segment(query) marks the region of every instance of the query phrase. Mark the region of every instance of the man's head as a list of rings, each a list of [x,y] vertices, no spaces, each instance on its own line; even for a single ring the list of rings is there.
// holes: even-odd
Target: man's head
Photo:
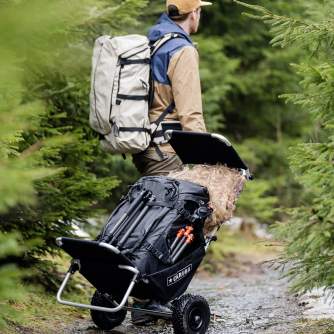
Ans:
[[[200,21],[201,13],[201,7],[210,5],[213,3],[197,0],[167,0],[167,12],[170,18],[179,24],[186,27],[189,33],[196,33],[198,30]]]

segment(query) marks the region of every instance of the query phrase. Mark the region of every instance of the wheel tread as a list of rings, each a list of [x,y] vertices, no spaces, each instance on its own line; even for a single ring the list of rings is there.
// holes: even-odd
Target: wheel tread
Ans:
[[[115,313],[110,313],[93,310],[91,310],[91,317],[93,321],[100,329],[105,330],[111,330],[116,327],[122,324],[125,319],[127,312],[126,310],[122,310]],[[91,302],[92,305],[106,307],[113,307],[112,303],[107,300],[102,294],[96,291],[93,296]]]
[[[187,294],[182,296],[173,302],[172,308],[173,314],[173,320],[172,318],[173,323],[174,333],[177,334],[190,334],[188,330],[186,329],[188,328],[187,324],[187,320],[184,315],[184,311],[186,310],[188,304],[191,303],[199,302],[203,303],[203,306],[208,310],[210,315],[210,308],[206,299],[201,296],[189,294]],[[207,325],[206,328],[200,332],[197,333],[201,334],[204,334],[207,330]]]

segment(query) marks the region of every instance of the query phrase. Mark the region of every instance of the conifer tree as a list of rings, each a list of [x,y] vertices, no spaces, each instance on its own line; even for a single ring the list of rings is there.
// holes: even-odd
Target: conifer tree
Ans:
[[[255,217],[265,223],[273,222],[274,208],[280,205],[284,206],[299,200],[296,194],[298,188],[289,171],[286,155],[289,146],[303,135],[309,121],[303,117],[295,106],[286,106],[285,102],[279,99],[278,94],[296,89],[297,81],[289,64],[296,61],[301,56],[298,48],[274,50],[269,46],[271,35],[262,23],[242,16],[242,8],[231,1],[215,1],[213,6],[205,8],[202,13],[202,24],[199,38],[195,37],[199,44],[199,48],[204,97],[204,110],[210,132],[221,132],[233,141],[255,175],[256,182],[248,183],[246,189],[238,203],[239,215]],[[299,3],[283,0],[277,1],[259,0],[253,1],[276,11],[290,13],[299,12]]]
[[[36,156],[30,151],[20,152],[19,146],[24,140],[22,132],[38,124],[38,118],[44,111],[44,105],[39,101],[35,100],[25,101],[24,97],[25,91],[24,78],[24,57],[33,57],[36,44],[45,50],[44,38],[49,36],[44,32],[51,28],[62,27],[59,21],[59,15],[49,15],[41,26],[36,27],[34,21],[37,8],[51,14],[51,9],[55,10],[55,4],[50,2],[47,4],[42,1],[22,2],[18,5],[13,1],[8,1],[0,3],[0,42],[1,46],[0,55],[0,160],[0,215],[19,204],[24,205],[31,205],[35,202],[33,182],[44,177],[51,175],[52,171],[36,166]],[[28,248],[21,244],[20,225],[24,223],[20,221],[12,233],[7,233],[3,223],[0,227],[0,329],[4,324],[4,319],[14,311],[5,301],[16,298],[23,293],[18,284],[21,274],[11,259],[19,256]],[[34,44],[27,43],[26,39],[31,34],[35,34]],[[78,0],[72,9],[77,12]]]
[[[333,29],[334,13],[331,1],[309,1],[301,6],[302,17],[293,17],[277,15],[262,7],[256,6],[243,5],[258,12],[252,16],[265,22],[271,26],[274,37],[271,42],[274,46],[286,48],[296,44],[306,55],[304,62],[294,65],[296,72],[301,79],[300,84],[300,92],[283,95],[288,102],[300,106],[305,115],[310,114],[314,122],[313,128],[310,132],[307,142],[298,144],[290,149],[289,158],[291,168],[296,178],[303,187],[300,196],[303,200],[301,205],[290,210],[290,218],[288,222],[277,227],[278,235],[286,241],[285,261],[293,265],[288,274],[294,279],[294,289],[304,291],[317,287],[334,288],[334,269],[333,264],[334,242],[334,148],[334,80],[333,51],[334,33]]]
[[[24,133],[24,141],[20,143],[20,151],[28,152],[37,148],[38,166],[56,169],[57,173],[34,184],[37,197],[37,205],[33,207],[16,206],[1,218],[3,228],[9,231],[16,230],[18,220],[24,221],[20,228],[26,239],[39,239],[39,246],[34,249],[36,255],[54,249],[56,236],[70,235],[73,222],[82,223],[100,213],[99,204],[103,199],[111,197],[113,188],[120,184],[117,176],[113,175],[113,159],[111,155],[101,150],[98,137],[89,127],[88,120],[89,110],[90,64],[93,42],[100,34],[112,34],[123,32],[136,23],[135,17],[147,2],[126,0],[120,4],[115,1],[91,1],[86,10],[77,15],[79,20],[64,29],[64,33],[68,36],[58,53],[49,49],[47,61],[43,61],[43,52],[36,52],[38,64],[30,64],[29,79],[25,82],[30,91],[25,97],[28,101],[32,99],[43,101],[47,111],[40,116],[38,125],[31,130]],[[90,10],[94,5],[95,11]]]
[[[83,221],[98,212],[98,202],[111,195],[111,191],[119,182],[108,168],[113,162],[112,158],[99,151],[96,137],[88,126],[88,88],[92,42],[100,33],[109,33],[111,28],[125,30],[136,23],[135,17],[145,5],[146,1],[130,0],[122,1],[76,0],[25,0],[21,1],[7,0],[0,3],[0,188],[0,329],[8,315],[12,317],[13,309],[8,302],[20,296],[23,292],[19,283],[23,272],[17,268],[17,262],[22,263],[22,259],[31,260],[31,255],[44,253],[53,249],[55,236],[70,233],[72,220]]]

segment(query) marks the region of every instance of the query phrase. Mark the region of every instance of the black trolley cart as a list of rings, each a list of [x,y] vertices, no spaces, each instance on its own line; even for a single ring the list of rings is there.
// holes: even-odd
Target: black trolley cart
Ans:
[[[144,313],[158,318],[172,319],[175,334],[205,334],[210,323],[210,309],[206,300],[200,296],[184,294],[211,243],[215,238],[218,229],[205,238],[201,231],[204,221],[210,213],[208,206],[209,198],[207,189],[191,182],[179,181],[164,177],[147,177],[139,180],[127,196],[115,210],[101,234],[95,241],[91,241],[68,238],[57,238],[57,245],[74,258],[57,294],[57,302],[69,306],[90,309],[93,322],[102,329],[110,330],[120,325],[124,320],[128,310],[134,309],[127,303],[130,296],[139,299],[152,299],[170,305],[170,311],[162,312],[140,309]],[[213,165],[220,163],[240,171],[246,178],[251,179],[250,171],[227,139],[220,135],[168,130],[165,135],[184,164],[206,164]],[[64,300],[62,294],[70,279],[76,272],[80,272],[96,289],[90,305]],[[181,247],[175,236],[186,224],[195,236],[195,241]],[[184,236],[180,236],[180,240],[186,237],[183,229]],[[180,209],[181,201],[184,206]],[[190,223],[196,227],[189,227]],[[144,240],[138,244],[138,240]]]

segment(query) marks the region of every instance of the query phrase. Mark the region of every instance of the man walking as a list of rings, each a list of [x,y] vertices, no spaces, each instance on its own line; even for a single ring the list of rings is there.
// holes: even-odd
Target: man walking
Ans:
[[[203,116],[200,78],[199,73],[199,58],[198,53],[189,35],[197,32],[199,27],[202,6],[212,5],[211,3],[198,0],[167,0],[167,13],[162,14],[157,24],[150,29],[149,36],[152,45],[168,34],[173,34],[178,37],[171,39],[160,48],[152,57],[152,72],[154,83],[154,99],[149,113],[151,123],[155,123],[168,108],[171,112],[166,115],[162,128],[158,128],[159,135],[154,139],[154,143],[146,151],[133,156],[134,163],[141,174],[154,176],[165,175],[182,167],[182,163],[170,145],[163,139],[163,131],[169,128],[180,129],[187,131],[206,132],[206,128]],[[144,324],[153,320],[154,318],[141,312],[132,311],[132,320],[135,325]],[[169,311],[168,305],[161,305],[153,300],[144,305],[137,304],[136,307],[163,312]]]
[[[207,132],[203,116],[200,78],[199,73],[199,58],[198,53],[189,35],[197,32],[199,27],[202,6],[212,5],[211,3],[198,0],[167,0],[167,13],[162,14],[156,25],[151,28],[149,34],[149,39],[152,45],[168,34],[173,34],[178,37],[171,39],[160,48],[152,58],[152,73],[154,84],[154,98],[149,113],[151,123],[155,123],[167,108],[171,111],[165,118],[161,128],[157,128],[160,135],[156,137],[151,145],[146,151],[133,156],[133,161],[139,172],[143,175],[165,175],[182,167],[182,163],[172,148],[163,138],[163,131],[170,128],[198,132]]]

